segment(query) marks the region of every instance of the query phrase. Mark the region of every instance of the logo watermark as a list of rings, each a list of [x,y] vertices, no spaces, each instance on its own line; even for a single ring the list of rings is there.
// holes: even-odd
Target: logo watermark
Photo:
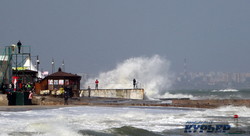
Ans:
[[[191,122],[189,121],[185,123],[184,133],[225,133],[230,132],[228,131],[232,128],[231,127],[228,123],[224,123],[207,121],[195,121]]]

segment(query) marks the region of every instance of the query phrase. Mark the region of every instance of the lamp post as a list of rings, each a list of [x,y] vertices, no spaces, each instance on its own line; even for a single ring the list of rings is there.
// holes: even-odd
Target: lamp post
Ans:
[[[39,56],[37,56],[36,64],[37,66],[37,73],[39,71],[39,67],[40,61],[39,60]]]
[[[62,66],[62,70],[64,73],[65,69],[65,66],[64,61],[63,59]]]
[[[17,56],[18,52],[20,54],[20,52],[22,44],[20,41],[20,39],[17,44],[18,50],[18,51],[17,50],[15,56],[16,54],[16,65],[15,63],[16,67],[15,71],[16,73],[15,72],[16,78],[15,76],[16,80],[16,84],[15,82],[16,86],[16,90],[17,92],[19,88],[18,85],[18,77],[17,79],[18,73],[18,66],[17,68],[18,63],[17,65],[18,57],[17,59],[18,55]]]
[[[54,73],[54,59],[52,57],[52,63],[51,61],[52,67],[52,73]]]

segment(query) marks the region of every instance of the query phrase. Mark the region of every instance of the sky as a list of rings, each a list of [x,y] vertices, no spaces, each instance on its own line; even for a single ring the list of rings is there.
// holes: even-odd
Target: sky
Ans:
[[[23,45],[27,45],[32,47],[32,56],[39,55],[41,69],[51,71],[51,60],[54,58],[56,69],[61,66],[63,59],[65,64],[65,71],[72,73],[81,73],[96,74],[100,72],[110,70],[115,68],[117,64],[127,59],[135,57],[159,55],[171,62],[170,69],[174,72],[183,72],[183,67],[184,59],[187,59],[187,71],[198,72],[207,72],[211,71],[224,72],[250,72],[250,7],[250,0],[134,0],[29,0],[9,0],[0,2],[0,46],[7,46],[17,43],[20,39]]]

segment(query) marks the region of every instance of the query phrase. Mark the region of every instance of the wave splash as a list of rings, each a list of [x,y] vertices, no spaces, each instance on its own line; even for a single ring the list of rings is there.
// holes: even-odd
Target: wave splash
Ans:
[[[151,57],[137,57],[131,58],[126,60],[121,63],[117,64],[116,68],[110,71],[100,73],[98,77],[90,79],[85,83],[85,86],[89,86],[94,89],[94,84],[95,79],[98,79],[100,83],[99,84],[99,88],[111,89],[124,88],[133,88],[133,84],[132,80],[135,78],[137,81],[137,87],[140,88],[144,88],[145,92],[145,94],[149,97],[160,97],[162,94],[163,96],[172,84],[171,76],[172,78],[173,76],[169,70],[170,66],[170,62],[164,58],[158,55],[155,55]]]

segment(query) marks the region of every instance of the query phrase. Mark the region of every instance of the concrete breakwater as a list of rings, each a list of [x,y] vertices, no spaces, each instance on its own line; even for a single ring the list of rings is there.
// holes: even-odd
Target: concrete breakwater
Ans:
[[[93,89],[89,90],[85,89],[86,90],[82,90],[81,89],[80,94],[82,94],[82,96],[88,97],[90,94],[90,97],[100,97],[111,98],[115,98],[132,99],[138,99],[143,100],[144,98],[144,89]]]

